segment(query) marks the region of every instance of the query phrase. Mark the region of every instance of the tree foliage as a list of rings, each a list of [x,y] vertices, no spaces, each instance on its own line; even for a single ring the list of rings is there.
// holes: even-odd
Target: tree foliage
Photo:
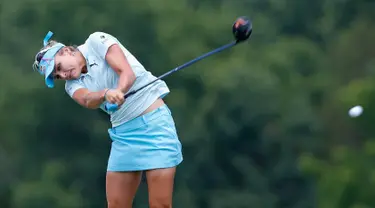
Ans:
[[[103,31],[116,36],[155,76],[232,40],[231,26],[236,17],[246,15],[252,19],[254,31],[250,41],[200,62],[165,79],[172,92],[165,99],[172,110],[183,147],[184,161],[177,171],[174,201],[174,206],[181,208],[203,207],[228,208],[254,207],[271,208],[366,208],[375,207],[372,191],[375,186],[375,170],[372,162],[375,154],[374,128],[375,112],[371,107],[375,105],[375,40],[375,2],[371,0],[319,0],[315,1],[269,0],[214,1],[210,0],[146,0],[102,1],[68,0],[2,1],[0,3],[0,104],[2,111],[0,119],[0,207],[18,208],[65,207],[105,207],[105,172],[110,146],[107,130],[110,126],[108,116],[79,106],[66,95],[61,82],[52,90],[46,88],[42,77],[31,69],[35,54],[42,46],[42,39],[49,29],[55,32],[54,38],[67,44],[80,44],[94,31]],[[135,202],[135,207],[147,207],[147,187],[143,182]],[[365,108],[363,116],[354,119],[347,116],[347,110],[358,103]]]

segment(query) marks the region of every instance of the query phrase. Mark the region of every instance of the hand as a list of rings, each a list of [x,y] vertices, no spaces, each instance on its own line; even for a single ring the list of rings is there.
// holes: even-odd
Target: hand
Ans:
[[[121,90],[115,89],[110,89],[106,92],[105,97],[105,98],[108,102],[113,104],[114,103],[120,106],[125,102],[124,94]]]

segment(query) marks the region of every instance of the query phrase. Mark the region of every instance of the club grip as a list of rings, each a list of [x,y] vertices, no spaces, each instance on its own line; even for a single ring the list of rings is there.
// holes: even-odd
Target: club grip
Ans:
[[[117,110],[118,109],[118,105],[114,103],[106,103],[105,105],[105,109],[109,112],[113,112]]]
[[[118,109],[118,105],[114,103],[106,103],[105,106],[105,110],[109,112],[113,112],[117,110]],[[123,97],[125,97],[125,99],[134,94],[139,90],[134,90],[136,91],[132,91],[127,94]]]

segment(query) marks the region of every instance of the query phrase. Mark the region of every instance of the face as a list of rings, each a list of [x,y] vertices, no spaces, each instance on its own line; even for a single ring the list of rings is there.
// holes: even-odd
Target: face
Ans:
[[[70,49],[66,47],[64,47],[55,56],[55,66],[53,74],[54,79],[66,80],[70,80],[77,79],[80,77],[82,70],[81,57],[78,56],[79,52],[74,52]]]

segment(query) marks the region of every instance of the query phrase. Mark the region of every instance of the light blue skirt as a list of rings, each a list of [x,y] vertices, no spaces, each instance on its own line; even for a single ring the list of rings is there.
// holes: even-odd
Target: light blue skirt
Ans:
[[[112,143],[108,164],[107,171],[138,171],[174,167],[181,163],[183,159],[182,152],[182,147],[177,134],[174,121],[170,111],[166,104],[157,109],[134,119],[121,125],[108,130]]]

